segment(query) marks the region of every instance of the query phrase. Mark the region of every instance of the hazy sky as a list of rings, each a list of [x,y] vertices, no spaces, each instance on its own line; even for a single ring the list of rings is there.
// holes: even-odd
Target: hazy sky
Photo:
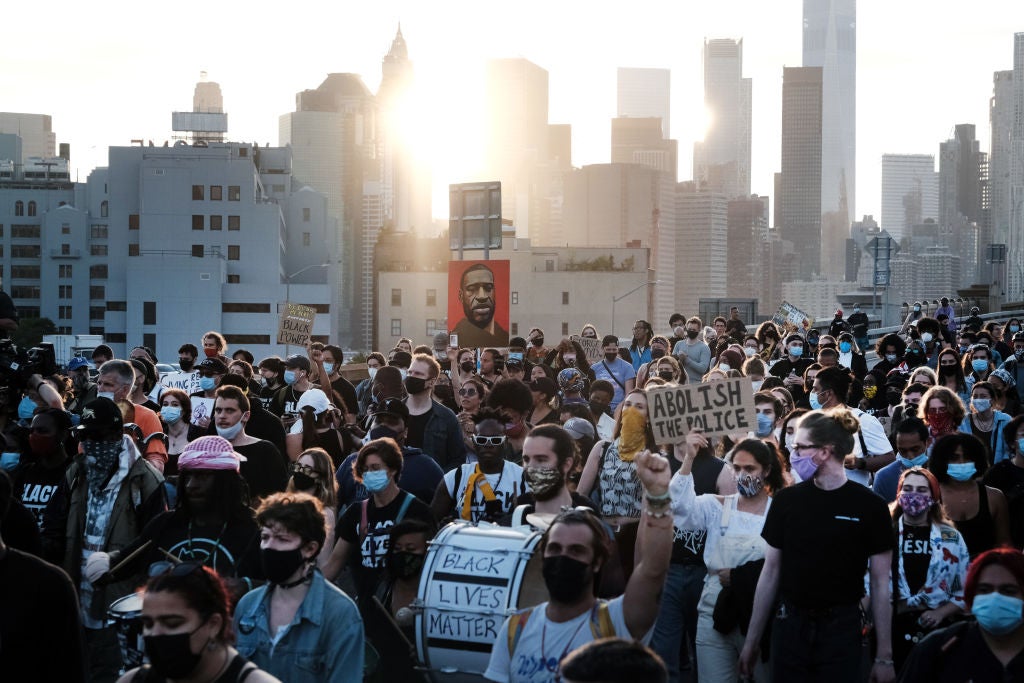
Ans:
[[[611,118],[615,113],[615,76],[618,65],[672,69],[672,133],[680,142],[680,179],[690,179],[692,144],[703,132],[701,52],[704,37],[744,38],[744,75],[753,78],[753,192],[772,194],[772,174],[779,168],[782,67],[801,64],[801,0],[635,1],[604,10],[601,4],[571,0],[529,0],[500,4],[459,0],[332,3],[217,0],[205,3],[73,2],[58,0],[47,3],[10,3],[4,8],[5,36],[0,45],[0,110],[51,114],[58,141],[71,143],[73,164],[83,182],[91,168],[106,164],[106,148],[141,137],[159,144],[170,137],[170,111],[191,109],[193,87],[202,69],[223,88],[231,139],[278,144],[278,116],[294,109],[295,92],[318,86],[328,72],[356,72],[374,92],[380,80],[380,63],[400,21],[425,99],[417,106],[421,153],[435,161],[435,194],[449,182],[472,180],[472,162],[478,158],[483,64],[490,57],[525,57],[550,71],[550,122],[573,124],[573,165],[608,162]],[[857,166],[856,217],[869,213],[880,218],[880,158],[883,153],[936,153],[956,123],[975,122],[983,150],[989,149],[988,108],[994,70],[1012,69],[1013,31],[1024,31],[1024,4],[1016,0],[860,0],[858,7]],[[460,135],[469,140],[455,148]]]

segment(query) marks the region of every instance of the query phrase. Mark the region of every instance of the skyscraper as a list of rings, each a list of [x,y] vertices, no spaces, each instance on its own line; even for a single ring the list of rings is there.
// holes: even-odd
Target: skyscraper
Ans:
[[[822,67],[783,67],[783,78],[781,177],[781,191],[779,200],[781,215],[780,229],[782,238],[793,244],[796,258],[796,274],[801,281],[822,273],[822,112]],[[842,246],[845,250],[845,239]]]
[[[1014,34],[1013,71],[1013,122],[1011,132],[1010,150],[1011,154],[1009,174],[1010,182],[1008,202],[1010,211],[1009,230],[1009,263],[1013,264],[1009,274],[1009,288],[1015,301],[1024,297],[1024,32]]]
[[[844,250],[855,202],[856,96],[856,0],[803,0],[803,66],[822,68],[821,155],[822,273],[831,279],[842,279],[845,274]]]
[[[973,284],[979,262],[985,256],[978,252],[984,250],[978,228],[984,228],[983,213],[983,183],[987,175],[987,156],[980,151],[980,144],[976,137],[974,124],[959,124],[954,127],[954,137],[940,144],[939,175],[939,243],[961,257],[963,285]]]
[[[0,112],[0,133],[20,135],[22,142],[22,158],[26,160],[30,157],[51,158],[56,157],[56,136],[52,129],[52,119],[51,115],[22,113]]]
[[[704,77],[704,105],[712,120],[703,140],[694,144],[693,176],[699,189],[722,193],[731,198],[750,195],[752,88],[751,79],[742,77],[742,40],[716,39],[705,41],[703,55]]]
[[[617,71],[617,117],[661,118],[661,135],[663,139],[670,139],[670,71],[666,69],[650,68],[634,68],[620,67]]]
[[[938,175],[935,170],[934,155],[914,154],[883,154],[882,159],[882,202],[881,225],[896,241],[910,235],[912,227],[928,219],[937,220],[939,215],[938,196]]]
[[[678,148],[677,141],[664,139],[661,132],[661,119],[654,117],[620,117],[612,119],[611,148],[611,163],[636,163],[669,173],[675,179],[678,165]]]

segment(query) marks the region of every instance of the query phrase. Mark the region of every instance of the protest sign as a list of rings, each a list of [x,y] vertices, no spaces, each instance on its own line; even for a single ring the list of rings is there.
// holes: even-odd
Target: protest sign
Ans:
[[[355,384],[364,379],[369,379],[369,369],[367,363],[351,363],[342,365],[338,368],[338,372],[348,381]]]
[[[295,345],[304,347],[311,337],[316,313],[314,308],[299,304],[295,304],[288,302],[280,317],[277,338],[277,344]]]
[[[191,394],[200,391],[199,380],[199,374],[196,372],[174,372],[172,373],[167,373],[161,377],[160,384],[166,388],[175,388],[180,389],[187,394]]]
[[[799,330],[805,329],[805,321],[807,328],[814,324],[814,317],[797,308],[785,300],[771,320],[781,327],[785,327],[792,326]]]
[[[708,437],[756,430],[757,423],[754,406],[752,385],[750,378],[742,377],[704,383],[678,386],[661,386],[648,389],[647,394],[649,417],[656,443],[661,444],[680,442],[691,430],[699,430]]]
[[[569,340],[579,344],[584,352],[588,363],[594,364],[602,359],[603,355],[600,344],[600,340],[591,338],[583,337],[576,335],[572,335]]]
[[[192,424],[197,424],[200,420],[204,419],[213,420],[213,415],[214,399],[202,397],[191,397],[192,415]]]

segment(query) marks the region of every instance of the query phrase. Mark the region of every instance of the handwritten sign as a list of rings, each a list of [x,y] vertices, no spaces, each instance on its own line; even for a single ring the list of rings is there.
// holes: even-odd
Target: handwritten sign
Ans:
[[[603,357],[603,353],[600,344],[600,340],[591,338],[583,337],[576,335],[572,335],[569,340],[579,344],[584,351],[587,361],[592,364],[600,361]]]
[[[299,304],[295,304],[288,302],[280,317],[277,338],[277,344],[305,346],[311,337],[316,313],[314,308]]]
[[[160,383],[163,387],[180,389],[186,393],[191,394],[200,391],[199,380],[199,374],[196,372],[176,372],[166,374],[160,379]]]
[[[707,437],[756,430],[756,420],[751,379],[743,377],[698,384],[656,387],[647,391],[649,415],[655,439],[658,444],[678,442],[692,430],[701,430]]]
[[[803,329],[805,320],[808,326],[813,325],[814,321],[814,317],[797,308],[788,302],[784,301],[772,319],[773,322],[782,327],[786,327],[791,326],[797,329]]]
[[[213,413],[214,399],[201,397],[191,397],[192,415],[192,424],[196,424],[204,418],[211,420],[213,419]]]

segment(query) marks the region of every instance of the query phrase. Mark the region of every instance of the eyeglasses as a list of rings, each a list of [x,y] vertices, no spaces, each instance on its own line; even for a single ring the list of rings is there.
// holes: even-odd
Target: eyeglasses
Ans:
[[[458,392],[460,396],[467,397],[476,396],[478,393],[475,388],[461,388]]]
[[[164,575],[168,575],[175,578],[182,578],[203,570],[203,564],[195,562],[182,562],[176,563],[169,560],[165,560],[152,563],[149,568],[148,575],[151,578]]]
[[[824,447],[820,445],[804,444],[794,444],[792,448],[792,452],[796,453],[802,451],[819,450]]]
[[[304,464],[294,463],[292,466],[293,473],[300,473],[318,479],[319,475],[313,467]]]
[[[473,439],[475,444],[481,446],[499,446],[505,443],[507,437],[503,435],[499,436],[488,436],[474,435]]]

